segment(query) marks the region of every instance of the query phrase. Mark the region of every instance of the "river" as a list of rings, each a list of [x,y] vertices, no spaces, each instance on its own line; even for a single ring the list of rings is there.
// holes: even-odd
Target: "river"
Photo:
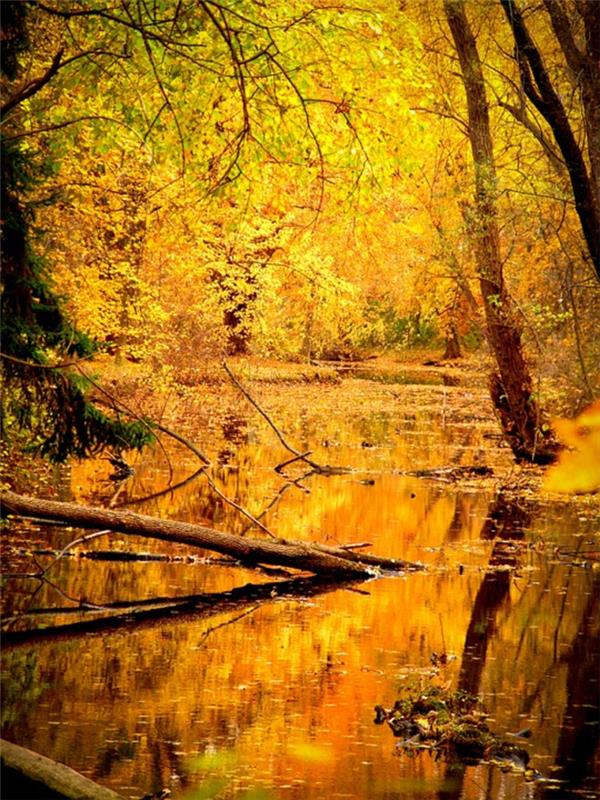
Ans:
[[[91,614],[108,616],[111,603],[206,593],[212,595],[199,610],[159,615],[138,624],[126,619],[100,632],[78,631],[5,645],[2,652],[3,737],[64,763],[131,799],[168,787],[172,799],[237,798],[248,800],[489,798],[598,797],[600,571],[598,505],[501,489],[512,478],[510,453],[501,445],[482,382],[399,373],[356,372],[332,383],[257,385],[252,389],[295,446],[319,462],[352,468],[341,475],[303,475],[297,464],[287,471],[297,482],[286,480],[272,469],[288,456],[267,424],[232,387],[199,388],[187,396],[184,432],[210,454],[215,484],[280,537],[344,544],[369,542],[372,553],[423,562],[425,571],[339,586],[312,585],[303,596],[289,596],[276,585],[283,578],[190,557],[185,547],[115,535],[82,543],[78,550],[142,551],[171,557],[161,561],[109,561],[66,555],[50,567],[47,583],[13,574],[17,566],[5,565],[3,604],[8,632],[82,621],[81,602],[103,606]],[[501,735],[527,730],[532,769],[542,777],[564,779],[561,788],[486,764],[452,765],[425,752],[403,752],[386,725],[374,725],[374,705],[391,706],[402,693],[418,692],[434,685],[467,690],[481,698],[491,728]],[[147,514],[197,522],[242,534],[251,524],[213,492],[201,475],[172,491],[152,496],[192,475],[198,466],[192,454],[164,439],[165,452],[158,447],[135,458],[135,474],[120,485],[109,479],[110,466],[104,459],[72,464],[51,472],[44,493],[62,499],[106,503]],[[59,549],[84,532],[12,519],[5,534],[14,562],[32,569],[31,550]],[[428,479],[405,474],[416,469],[474,464],[491,466],[494,476],[463,481]],[[220,595],[239,586],[273,583],[266,593],[238,592],[228,605]],[[52,557],[37,553],[38,564],[49,565]]]

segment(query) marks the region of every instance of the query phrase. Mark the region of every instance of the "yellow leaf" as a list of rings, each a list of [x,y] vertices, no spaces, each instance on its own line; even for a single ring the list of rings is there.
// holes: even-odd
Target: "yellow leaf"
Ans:
[[[554,427],[559,437],[570,449],[561,453],[558,463],[548,470],[543,487],[548,490],[573,494],[600,491],[600,400],[587,407],[575,420],[559,419],[553,421]]]

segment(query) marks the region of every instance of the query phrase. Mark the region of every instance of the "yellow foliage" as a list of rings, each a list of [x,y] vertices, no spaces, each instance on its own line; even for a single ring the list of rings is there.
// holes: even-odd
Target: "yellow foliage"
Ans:
[[[557,464],[548,471],[543,487],[549,490],[573,494],[577,493],[594,492],[600,490],[600,400],[590,405],[576,419],[558,419],[554,421],[554,427],[559,437],[570,449],[562,453]]]

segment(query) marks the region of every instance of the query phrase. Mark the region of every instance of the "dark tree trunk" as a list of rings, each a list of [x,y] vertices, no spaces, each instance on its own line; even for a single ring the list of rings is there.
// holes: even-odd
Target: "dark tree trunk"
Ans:
[[[459,359],[462,357],[461,346],[456,325],[453,320],[450,324],[446,333],[446,344],[443,356],[443,360],[452,360]]]
[[[256,295],[252,295],[247,301],[239,302],[232,308],[225,310],[223,317],[223,322],[228,331],[227,346],[227,354],[231,356],[247,355],[249,351],[250,337],[246,316],[249,303],[256,299]],[[230,302],[235,303],[236,299],[232,297]]]
[[[545,0],[545,6],[550,16],[551,23],[574,79],[580,87],[582,99],[590,160],[590,172],[588,169],[559,94],[554,87],[541,55],[514,0],[501,0],[516,46],[515,51],[522,87],[527,97],[548,123],[566,164],[570,179],[577,212],[585,240],[596,274],[600,280],[600,199],[599,195],[600,161],[600,3],[592,1],[578,3],[585,28],[586,49],[582,52],[576,45],[568,16],[559,0]]]
[[[444,8],[459,59],[467,102],[469,125],[469,135],[475,171],[475,207],[470,224],[474,242],[479,280],[485,311],[489,344],[499,369],[490,378],[490,394],[498,411],[504,434],[518,460],[545,463],[554,460],[554,449],[541,430],[539,414],[533,395],[531,376],[524,356],[520,330],[509,294],[504,281],[496,207],[496,177],[485,84],[476,42],[466,17],[463,0],[444,0]]]

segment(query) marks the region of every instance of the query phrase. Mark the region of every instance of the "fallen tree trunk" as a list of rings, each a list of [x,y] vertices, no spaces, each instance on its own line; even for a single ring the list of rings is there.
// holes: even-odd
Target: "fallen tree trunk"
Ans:
[[[3,514],[13,514],[67,523],[80,528],[103,528],[124,534],[151,538],[199,547],[229,556],[249,566],[264,564],[288,567],[315,573],[343,577],[373,576],[378,570],[401,571],[420,569],[421,565],[397,559],[390,559],[361,553],[343,548],[279,539],[249,539],[187,522],[160,519],[144,515],[35,498],[7,491],[0,493]]]
[[[64,764],[52,760],[35,752],[4,740],[0,740],[0,754],[2,769],[2,795],[6,798],[51,798],[55,800],[124,800],[123,796],[92,781]]]

